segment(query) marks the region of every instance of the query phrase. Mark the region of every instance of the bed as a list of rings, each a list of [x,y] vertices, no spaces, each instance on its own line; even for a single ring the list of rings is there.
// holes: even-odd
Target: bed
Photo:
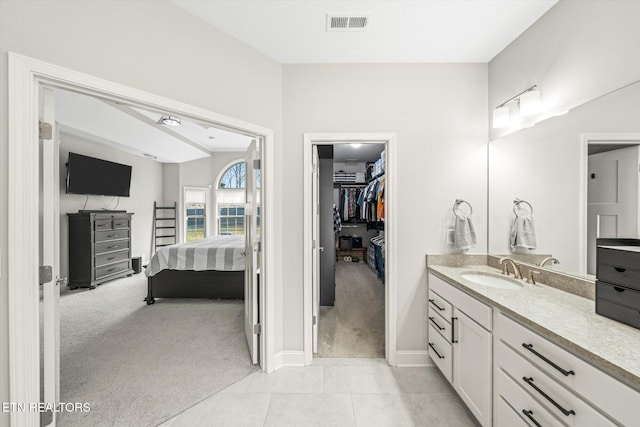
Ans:
[[[244,276],[246,252],[245,245],[245,236],[232,236],[215,236],[191,242],[162,247],[155,253],[144,271],[148,281],[148,294],[144,301],[149,305],[154,304],[156,298],[211,298],[244,299]]]

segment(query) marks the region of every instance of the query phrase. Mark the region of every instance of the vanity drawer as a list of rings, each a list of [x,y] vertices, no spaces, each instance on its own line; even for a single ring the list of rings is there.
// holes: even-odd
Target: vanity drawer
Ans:
[[[117,264],[104,266],[105,267],[100,267],[95,269],[95,278],[98,279],[108,276],[116,274],[130,269],[129,266],[129,262],[128,260]]]
[[[95,242],[107,241],[111,240],[124,239],[129,239],[129,230],[114,230],[110,231],[95,231]]]
[[[618,284],[635,289],[640,291],[640,270],[634,270],[623,267],[619,267],[603,264],[598,264],[597,279],[614,284]],[[640,268],[640,264],[635,266],[636,268]]]
[[[583,400],[552,379],[531,363],[502,343],[498,343],[495,353],[497,366],[505,372],[522,388],[530,395],[537,400],[552,414],[570,426],[581,427],[612,426],[616,425]]]
[[[609,318],[640,329],[640,307],[636,308],[633,308],[602,298],[597,297],[596,300],[596,313]],[[628,289],[622,294],[626,294],[635,291]]]
[[[436,293],[450,303],[449,308],[452,305],[470,317],[484,328],[491,331],[492,327],[492,308],[471,296],[432,274],[429,274],[429,290]],[[447,318],[451,318],[450,314]]]
[[[447,320],[438,314],[437,314],[435,310],[430,310],[428,320],[429,325],[439,332],[447,342],[451,343],[452,339],[452,325],[448,322],[452,319]]]
[[[116,251],[126,249],[128,249],[130,244],[129,240],[123,240],[119,241],[111,241],[100,243],[96,243],[94,246],[95,249],[94,254],[96,255],[104,253]]]
[[[124,251],[101,254],[95,257],[95,266],[98,267],[114,263],[119,261],[126,260],[130,259],[129,250],[122,250]]]
[[[603,248],[597,248],[597,262],[598,266],[601,264],[605,264],[617,267],[634,269],[640,267],[640,252]]]
[[[533,420],[543,427],[564,425],[559,421],[536,400],[517,384],[503,371],[498,369],[496,374],[495,393],[497,395],[498,409],[496,414],[495,427],[530,426],[535,426]],[[513,409],[518,415],[526,418],[529,422],[525,422],[521,419],[521,423],[515,423],[508,419],[506,420],[508,413],[500,409],[501,404]]]
[[[452,374],[452,345],[445,340],[435,329],[431,324],[428,329],[429,338],[428,347],[428,354],[445,377],[450,383],[453,381]]]
[[[498,397],[496,400],[496,404],[494,418],[494,425],[497,427],[530,427],[521,417],[507,402],[503,397]],[[538,415],[533,412],[532,411],[529,415],[530,416]],[[527,411],[526,409],[521,411]]]
[[[449,322],[450,322],[452,315],[452,305],[446,300],[435,292],[429,289],[428,303],[430,312],[436,312]]]
[[[106,230],[111,230],[112,228],[112,221],[110,220],[96,220],[94,223],[94,229],[95,231]]]
[[[494,331],[494,336],[506,344],[545,373],[587,400],[620,423],[624,425],[634,425],[637,421],[630,408],[637,407],[640,400],[640,392],[636,391],[593,366],[504,315],[500,312],[496,317],[496,327]],[[567,376],[559,370],[564,370]],[[531,350],[535,351],[538,355],[534,354]],[[544,356],[548,361],[542,360]],[[550,364],[555,364],[557,368]]]
[[[605,299],[615,303],[625,305],[632,308],[637,306],[637,310],[640,310],[640,291],[623,286],[617,286],[614,284],[600,281],[596,281],[596,304],[599,299]]]

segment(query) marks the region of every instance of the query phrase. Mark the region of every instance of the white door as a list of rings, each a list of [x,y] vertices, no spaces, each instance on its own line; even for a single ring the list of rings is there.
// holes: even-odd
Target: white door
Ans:
[[[60,387],[59,334],[59,312],[60,284],[66,283],[66,279],[60,279],[59,272],[59,142],[55,120],[55,101],[53,89],[44,87],[42,96],[43,108],[43,127],[51,126],[51,132],[44,131],[40,141],[42,161],[41,188],[41,255],[40,266],[51,266],[51,279],[42,284],[42,317],[43,351],[42,382],[41,389],[43,402],[50,403],[60,402],[59,391]],[[55,412],[42,416],[42,425],[56,426]]]
[[[324,249],[319,246],[320,239],[319,214],[319,160],[318,147],[313,144],[312,155],[312,234],[312,270],[313,274],[312,285],[312,297],[313,300],[312,321],[313,353],[317,353],[318,349],[318,325],[320,306],[320,251]]]
[[[638,145],[625,148],[590,155],[588,159],[588,178],[587,261],[587,273],[596,274],[596,238],[638,238],[638,199],[639,161],[640,153]]]
[[[259,228],[260,215],[258,194],[256,183],[260,168],[260,155],[257,143],[254,139],[245,154],[245,177],[246,199],[244,216],[245,237],[246,241],[245,248],[246,253],[245,266],[245,332],[253,365],[258,363],[258,335],[260,331],[258,307],[259,263],[261,246]]]
[[[453,384],[455,389],[482,426],[487,426],[491,425],[492,390],[491,386],[492,368],[492,335],[469,317],[454,307],[454,331],[457,342],[453,344],[454,355],[453,360]]]

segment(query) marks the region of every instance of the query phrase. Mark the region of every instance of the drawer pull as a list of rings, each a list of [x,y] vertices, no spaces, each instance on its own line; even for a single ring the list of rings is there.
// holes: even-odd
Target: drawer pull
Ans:
[[[523,380],[530,386],[551,403],[557,408],[566,416],[575,415],[575,412],[572,410],[567,410],[557,403],[554,399],[547,395],[547,394],[534,384],[534,381],[532,377],[523,377]]]
[[[107,260],[113,260],[117,258],[114,256],[112,257],[107,258]]]
[[[547,363],[560,372],[565,376],[574,375],[576,374],[571,370],[567,371],[562,368],[541,354],[535,350],[533,348],[533,344],[529,344],[523,343],[522,344],[523,347],[531,352]]]
[[[118,237],[118,234],[114,234],[112,235],[108,235],[105,237],[110,238]]]
[[[107,246],[106,249],[115,249],[119,248],[119,245],[115,245],[111,246]]]
[[[540,423],[537,422],[533,416],[533,411],[531,410],[524,410],[523,408],[522,413],[537,427],[542,427]]]
[[[615,286],[613,286],[614,290],[618,291],[619,292],[624,292],[625,290],[626,289],[621,287]]]
[[[436,304],[434,299],[429,299],[429,302],[439,310],[441,311],[445,311],[445,308],[443,308],[439,306]]]
[[[613,268],[616,270],[616,271],[621,273],[626,271],[626,268],[616,267]]]
[[[434,325],[441,331],[446,329],[442,327],[435,321],[434,317],[429,317],[429,319],[433,325]]]
[[[452,317],[452,321],[451,322],[452,326],[451,331],[451,342],[454,343],[458,343],[457,339],[456,341],[455,338],[454,334],[455,332],[455,320],[457,320],[457,317]]]
[[[108,268],[107,272],[111,272],[116,270],[118,268],[114,267],[109,269]]]
[[[439,354],[439,353],[433,345],[432,343],[428,343],[428,344],[434,352],[435,352],[439,359],[444,359],[445,357]]]

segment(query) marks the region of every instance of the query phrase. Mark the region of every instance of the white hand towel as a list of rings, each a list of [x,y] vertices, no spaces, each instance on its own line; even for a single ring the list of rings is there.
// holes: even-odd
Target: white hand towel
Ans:
[[[523,248],[532,250],[536,249],[537,245],[534,222],[532,216],[516,216],[511,224],[510,243],[512,250],[519,248]]]
[[[475,246],[477,243],[476,235],[474,227],[471,218],[465,217],[461,217],[456,215],[456,219],[454,228],[453,239],[454,246],[458,249],[468,249]]]

